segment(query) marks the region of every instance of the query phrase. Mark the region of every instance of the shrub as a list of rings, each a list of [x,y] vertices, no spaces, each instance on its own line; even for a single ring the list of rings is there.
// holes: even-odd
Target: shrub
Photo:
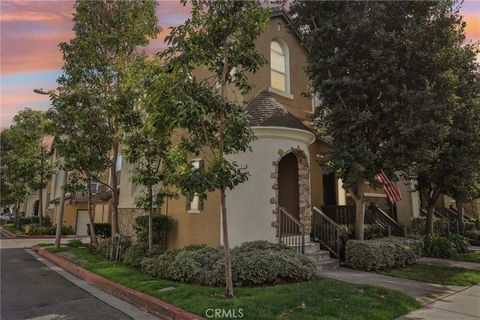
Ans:
[[[132,245],[126,249],[123,255],[123,262],[126,264],[131,266],[135,268],[139,268],[143,259],[151,257],[156,257],[162,254],[164,251],[162,247],[155,244],[150,251],[147,243],[137,243]]]
[[[164,240],[167,233],[172,223],[171,218],[165,215],[158,215],[153,217],[153,243],[164,247],[165,242]],[[148,216],[140,216],[135,219],[134,229],[136,237],[138,242],[143,242],[148,243]]]
[[[20,230],[23,230],[25,225],[34,224],[39,224],[39,217],[37,216],[31,216],[29,217],[24,217],[19,219],[19,226]],[[43,223],[45,227],[48,227],[52,225],[51,221],[49,216],[44,216],[43,219]]]
[[[365,240],[381,238],[388,236],[387,231],[379,225],[377,224],[366,224],[365,227],[364,234],[364,238]]]
[[[436,235],[428,235],[424,240],[424,250],[423,252],[424,256],[436,258],[450,258],[457,254],[457,249],[453,241],[449,238]]]
[[[111,224],[107,223],[94,223],[95,232],[97,236],[103,239],[111,237]],[[90,224],[87,224],[87,231],[89,236],[91,235],[90,228]]]
[[[417,236],[425,236],[426,234],[426,217],[421,216],[423,217],[416,217],[411,219],[412,225],[411,229],[413,234]],[[449,223],[448,219],[436,217],[435,215],[434,220],[434,232],[435,234],[447,236],[449,233]]]
[[[71,239],[70,241],[69,239],[67,246],[70,247],[81,247],[83,246],[83,242],[82,244],[81,240],[77,239]]]
[[[255,241],[246,243],[231,250],[232,268],[232,276],[234,284],[238,286],[267,284],[291,281],[304,281],[312,278],[315,270],[315,266],[312,260],[306,257],[299,255],[293,250],[281,244],[272,244],[265,241]],[[191,246],[185,249],[171,251],[154,258],[146,258],[141,263],[142,269],[153,276],[165,279],[211,286],[224,284],[224,272],[223,249],[204,246]]]
[[[111,240],[112,239],[109,238],[100,240],[95,249],[96,253],[101,256],[108,259],[115,259],[117,252],[117,244],[116,242],[114,248],[113,253],[113,257],[110,257],[112,246]],[[119,260],[122,260],[122,258],[125,252],[131,245],[131,241],[127,238],[123,237],[125,238],[121,238],[120,249],[118,252],[119,256]]]
[[[471,245],[480,246],[480,231],[478,230],[469,230],[465,232],[465,236],[469,239]]]
[[[414,264],[421,255],[422,242],[418,240],[406,238],[400,238],[392,237],[390,238],[385,238],[361,241],[355,240],[349,240],[346,245],[346,265],[351,268],[365,270],[384,270],[392,268]]]
[[[466,237],[459,235],[452,235],[448,237],[452,242],[454,244],[455,250],[457,254],[464,253],[469,253],[469,250],[470,242]]]

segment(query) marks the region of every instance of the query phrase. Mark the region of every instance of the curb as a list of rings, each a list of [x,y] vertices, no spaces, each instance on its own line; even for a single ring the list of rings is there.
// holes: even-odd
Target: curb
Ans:
[[[16,234],[11,232],[7,230],[2,227],[1,230],[4,233],[8,236],[12,238],[16,238],[17,236]]]
[[[204,319],[199,316],[190,313],[175,306],[158,299],[105,278],[87,270],[67,260],[45,250],[37,246],[33,246],[32,250],[41,256],[53,262],[64,269],[103,290],[133,305],[162,319],[171,320],[197,320]]]

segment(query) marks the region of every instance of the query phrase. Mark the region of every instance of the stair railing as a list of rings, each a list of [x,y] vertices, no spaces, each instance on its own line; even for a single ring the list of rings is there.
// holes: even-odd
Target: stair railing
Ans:
[[[334,256],[338,259],[340,258],[340,229],[338,224],[317,208],[313,206],[312,225],[312,233],[314,240],[319,242],[321,246],[326,249]]]
[[[399,224],[389,215],[381,209],[376,206],[372,203],[366,213],[371,215],[371,219],[383,228],[387,230],[389,234],[387,235],[405,236],[405,232],[403,227]]]
[[[305,229],[303,224],[296,218],[292,215],[283,207],[279,207],[278,212],[278,234],[279,242],[284,244],[292,248],[299,253],[304,254],[305,252]]]

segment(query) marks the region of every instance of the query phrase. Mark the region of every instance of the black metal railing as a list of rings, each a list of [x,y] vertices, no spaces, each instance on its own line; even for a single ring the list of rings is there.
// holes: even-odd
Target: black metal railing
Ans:
[[[314,206],[313,210],[312,221],[312,235],[315,241],[319,242],[320,246],[325,249],[329,251],[332,255],[339,259],[340,255],[340,234],[339,225],[320,210]]]
[[[456,217],[452,218],[451,213],[447,213],[442,210],[439,210],[439,208],[435,208],[433,212],[434,216],[434,218],[441,219],[446,222],[446,230],[442,231],[444,232],[448,235],[454,233],[459,233],[460,228],[458,220]],[[420,215],[425,216],[425,218],[428,214],[428,212],[426,208],[421,208],[420,211]]]
[[[405,236],[405,231],[403,227],[394,220],[391,216],[381,209],[376,206],[372,203],[366,210],[366,215],[365,220],[369,222],[375,223],[381,226],[386,231],[389,236],[393,235],[396,236]]]
[[[338,224],[345,225],[355,225],[355,206],[349,205],[329,205],[327,206],[322,206],[322,211],[325,215]]]
[[[282,207],[279,207],[278,212],[278,234],[279,242],[284,244],[292,248],[298,252],[303,254],[305,251],[305,229],[303,224],[295,217],[289,213],[288,213],[286,209]]]

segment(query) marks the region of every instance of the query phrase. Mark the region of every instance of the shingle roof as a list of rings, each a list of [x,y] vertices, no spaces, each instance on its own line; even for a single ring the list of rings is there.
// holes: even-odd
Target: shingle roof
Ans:
[[[297,118],[292,114],[270,94],[267,90],[263,90],[249,102],[246,108],[247,113],[251,116],[251,124],[253,127],[258,126],[265,126],[284,127],[304,130],[310,132],[310,130]]]

